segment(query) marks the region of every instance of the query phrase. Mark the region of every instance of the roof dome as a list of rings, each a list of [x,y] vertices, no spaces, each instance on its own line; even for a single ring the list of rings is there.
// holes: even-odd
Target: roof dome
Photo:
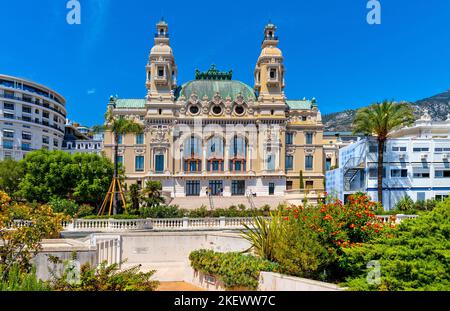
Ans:
[[[252,88],[244,83],[240,81],[234,80],[193,80],[186,83],[180,89],[177,97],[182,96],[189,98],[192,94],[196,94],[200,100],[206,95],[210,100],[218,93],[224,99],[229,96],[232,100],[236,99],[239,93],[241,93],[245,101],[251,100],[256,101],[256,97],[254,92]]]
[[[161,43],[160,44],[153,46],[150,53],[153,54],[172,54],[172,49],[169,45]]]
[[[263,48],[261,52],[260,57],[271,56],[275,56],[282,57],[282,53],[280,49],[274,46],[267,46]]]

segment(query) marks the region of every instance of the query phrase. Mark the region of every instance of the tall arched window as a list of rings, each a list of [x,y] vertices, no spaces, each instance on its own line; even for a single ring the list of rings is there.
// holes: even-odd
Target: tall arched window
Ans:
[[[193,135],[185,140],[184,155],[184,172],[201,172],[202,143],[201,139]]]
[[[275,167],[276,155],[275,151],[272,147],[268,147],[266,153],[266,170],[269,171],[275,171]]]
[[[207,147],[207,170],[213,172],[222,172],[224,168],[224,143],[223,139],[219,136],[214,136],[208,140]]]
[[[246,171],[246,166],[247,146],[247,142],[245,138],[238,136],[234,136],[231,142],[230,147],[230,169],[233,173],[234,172]]]

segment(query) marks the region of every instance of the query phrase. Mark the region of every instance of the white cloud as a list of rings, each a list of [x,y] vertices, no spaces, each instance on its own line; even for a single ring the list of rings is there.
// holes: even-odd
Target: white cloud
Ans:
[[[87,90],[87,95],[92,95],[96,93],[96,89],[94,88]]]

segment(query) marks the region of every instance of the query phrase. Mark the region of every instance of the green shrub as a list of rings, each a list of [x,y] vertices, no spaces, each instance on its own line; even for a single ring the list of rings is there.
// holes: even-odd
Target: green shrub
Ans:
[[[73,200],[63,199],[56,197],[55,197],[50,200],[49,205],[54,209],[52,210],[56,213],[62,213],[69,216],[73,217],[77,214],[79,209],[79,205],[74,201]]]
[[[394,209],[402,212],[409,211],[414,209],[414,201],[408,196],[406,196],[397,202],[394,208]]]
[[[278,272],[279,268],[278,265],[267,260],[264,260],[253,256],[235,252],[225,253],[220,253],[203,249],[192,252],[189,256],[190,261],[193,268],[206,274],[213,275],[219,278],[224,284],[226,288],[231,289],[238,287],[245,287],[251,289],[256,289],[258,285],[260,271]]]
[[[435,207],[437,203],[437,201],[432,199],[430,199],[423,201],[416,201],[414,207],[416,211],[432,211]]]
[[[139,210],[140,216],[143,218],[179,218],[184,217],[184,211],[179,209],[177,206],[155,205],[157,206],[151,207],[141,207]]]
[[[102,215],[100,216],[96,215],[92,215],[83,217],[83,219],[141,219],[142,217],[138,215],[120,214],[116,214],[118,215]]]
[[[433,211],[421,214],[419,218],[404,221],[391,231],[389,235],[383,235],[376,239],[368,242],[359,247],[345,249],[340,259],[340,267],[349,274],[345,284],[355,290],[387,290],[392,291],[403,290],[450,290],[450,198],[437,204]],[[366,278],[371,269],[366,266],[371,260],[377,260],[381,268],[380,283],[368,284]]]
[[[82,204],[79,208],[77,213],[76,213],[75,217],[80,218],[88,216],[93,214],[94,209],[95,209],[94,207],[87,204]]]
[[[282,273],[294,276],[308,278],[319,279],[325,281],[330,278],[322,272],[333,263],[335,259],[332,252],[329,251],[324,243],[322,243],[317,232],[311,229],[308,222],[299,221],[293,217],[288,217],[287,219],[279,220],[278,231],[278,239],[274,242],[273,261],[279,263]]]
[[[208,211],[207,207],[204,205],[200,206],[202,207],[192,210],[190,210],[188,216],[194,218],[201,218],[206,217],[208,216],[210,211]]]
[[[244,211],[246,210],[246,205],[242,204],[239,204],[238,207],[239,210]]]
[[[4,280],[0,280],[0,291],[47,291],[51,290],[50,286],[46,283],[38,279],[36,275],[36,271],[35,267],[32,268],[30,273],[21,272],[20,266],[17,264],[13,264]],[[0,276],[2,276],[3,272],[0,265]]]
[[[381,206],[376,210],[376,214],[381,215],[386,215],[407,214],[417,214],[424,211],[432,211],[436,205],[437,201],[432,199],[425,200],[419,201],[414,202],[408,195],[399,200],[396,204],[393,209],[389,210],[384,210]]]
[[[54,274],[52,276],[51,285],[54,291],[155,291],[160,283],[151,279],[155,271],[144,272],[140,272],[140,266],[134,266],[125,270],[119,270],[119,264],[108,265],[104,262],[97,267],[92,266],[88,263],[81,266],[79,280],[71,281],[72,270],[66,265],[62,274],[58,276]],[[52,259],[61,262],[57,258]]]

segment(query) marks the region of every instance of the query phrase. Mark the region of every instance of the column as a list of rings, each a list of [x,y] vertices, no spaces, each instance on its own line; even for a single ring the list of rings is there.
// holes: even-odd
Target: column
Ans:
[[[180,148],[180,175],[183,171],[184,173],[183,165],[184,165],[183,161],[184,163],[183,158],[183,148]]]
[[[202,172],[206,172],[207,171],[206,168],[206,159],[207,147],[205,143],[204,143],[202,147]]]
[[[248,152],[249,156],[247,160],[247,171],[253,171],[253,144],[250,148],[250,144],[248,147]]]
[[[224,172],[228,172],[229,170],[229,147],[228,145],[224,145],[225,150],[224,151]]]
[[[153,159],[154,153],[154,149],[152,148],[150,148],[148,163],[149,167],[148,171],[152,173],[154,172]],[[145,164],[144,165],[145,167]]]

